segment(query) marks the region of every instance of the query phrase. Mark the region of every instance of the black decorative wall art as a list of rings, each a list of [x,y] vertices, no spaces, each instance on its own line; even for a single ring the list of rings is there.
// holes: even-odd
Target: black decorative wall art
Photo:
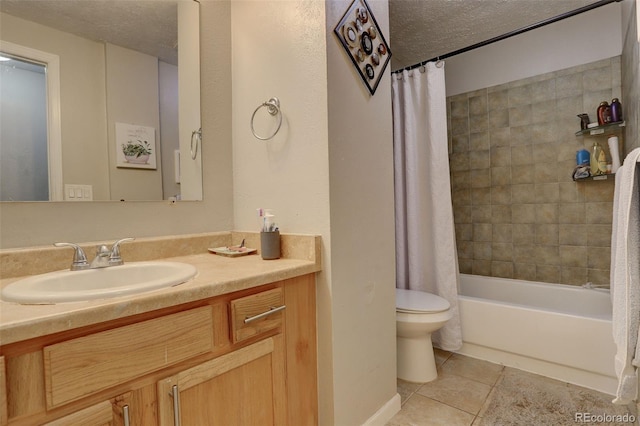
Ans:
[[[391,52],[368,5],[365,0],[354,0],[351,4],[334,30],[335,35],[337,36],[360,75],[371,95],[373,96],[391,56]]]

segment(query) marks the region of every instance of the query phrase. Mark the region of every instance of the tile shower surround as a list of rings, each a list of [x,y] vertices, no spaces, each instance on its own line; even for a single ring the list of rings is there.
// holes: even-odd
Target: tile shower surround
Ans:
[[[620,56],[454,96],[447,98],[448,128],[453,207],[459,263],[461,273],[576,285],[591,283],[608,286],[614,183],[612,178],[604,181],[574,182],[571,175],[574,168],[576,151],[585,147],[588,151],[596,139],[608,153],[607,137],[576,137],[575,133],[580,127],[578,113],[587,112],[593,120],[600,101],[619,97],[625,107],[621,94],[621,61]],[[617,132],[623,145],[625,132]]]

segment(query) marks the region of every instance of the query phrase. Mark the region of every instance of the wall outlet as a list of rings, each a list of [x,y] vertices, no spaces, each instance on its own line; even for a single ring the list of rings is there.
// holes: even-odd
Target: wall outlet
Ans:
[[[93,201],[92,185],[69,184],[65,184],[65,195],[64,197],[65,201]]]

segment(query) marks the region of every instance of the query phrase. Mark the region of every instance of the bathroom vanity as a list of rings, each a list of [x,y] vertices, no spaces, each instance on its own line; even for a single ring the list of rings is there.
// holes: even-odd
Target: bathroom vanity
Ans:
[[[121,298],[53,305],[22,305],[0,302],[0,424],[109,425],[171,425],[242,424],[317,425],[317,412],[315,272],[320,271],[320,259],[307,254],[320,248],[315,236],[310,241],[301,243],[307,255],[266,261],[255,255],[227,258],[207,253],[174,257],[166,260],[190,263],[198,268],[198,275],[190,281],[172,288]]]

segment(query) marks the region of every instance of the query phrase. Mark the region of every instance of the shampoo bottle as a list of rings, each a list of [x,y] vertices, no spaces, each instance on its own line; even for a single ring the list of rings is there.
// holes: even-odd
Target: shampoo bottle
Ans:
[[[606,158],[604,152],[602,148],[598,142],[594,142],[591,153],[590,161],[590,165],[591,175],[594,176],[600,175],[605,173],[606,169]],[[601,171],[600,164],[603,161],[604,167]]]

